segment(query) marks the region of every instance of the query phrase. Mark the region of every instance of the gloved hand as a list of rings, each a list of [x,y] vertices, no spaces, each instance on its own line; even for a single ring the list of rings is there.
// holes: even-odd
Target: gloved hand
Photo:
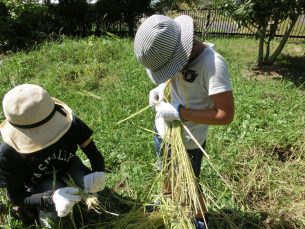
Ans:
[[[155,126],[158,133],[161,138],[164,139],[165,135],[166,135],[169,128],[169,126],[168,121],[165,121],[163,117],[156,117],[155,120]]]
[[[79,189],[78,188],[68,187],[64,187],[66,188],[61,188],[56,190],[53,194],[52,198],[55,205],[56,210],[59,217],[63,217],[67,215],[71,212],[73,207],[75,203],[79,202],[81,199],[82,198],[78,195],[76,195],[79,191]]]
[[[156,118],[161,117],[165,118],[163,119],[167,121],[181,120],[179,112],[179,108],[180,104],[176,103],[171,103],[161,102],[160,104],[156,106]]]
[[[106,179],[105,174],[104,172],[93,172],[95,173],[91,173],[83,177],[84,185],[85,189],[84,190],[89,193],[93,193],[101,191],[105,188]]]
[[[149,96],[149,104],[152,108],[156,108],[154,107],[160,102],[164,100],[164,92],[166,85],[167,84],[163,83],[159,85],[155,88],[150,91]]]

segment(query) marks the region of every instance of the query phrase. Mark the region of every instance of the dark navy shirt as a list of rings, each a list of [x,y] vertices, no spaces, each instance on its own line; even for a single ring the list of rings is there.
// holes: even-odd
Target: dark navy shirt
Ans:
[[[33,153],[25,154],[20,153],[4,142],[0,146],[0,179],[1,185],[6,187],[10,198],[13,202],[15,204],[19,206],[30,205],[40,205],[41,200],[43,193],[37,195],[29,192],[29,188],[35,185],[39,180],[45,176],[52,176],[53,173],[61,173],[68,169],[69,161],[74,157],[79,145],[89,139],[93,132],[84,122],[74,115],[71,126],[65,135],[55,143],[44,149]],[[97,151],[92,153],[84,151],[91,162],[95,160],[95,164],[103,164],[103,161],[99,161],[102,156],[97,154]]]

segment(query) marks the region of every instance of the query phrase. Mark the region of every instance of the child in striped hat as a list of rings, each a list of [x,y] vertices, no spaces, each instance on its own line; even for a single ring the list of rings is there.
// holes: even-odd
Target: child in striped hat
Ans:
[[[146,19],[139,27],[135,37],[134,46],[134,52],[139,62],[143,64],[150,79],[158,86],[150,91],[149,96],[149,104],[156,110],[156,127],[159,134],[154,137],[158,156],[162,155],[160,147],[164,130],[168,122],[179,120],[189,129],[193,137],[184,130],[182,132],[184,144],[190,157],[191,162],[195,176],[199,178],[203,153],[193,138],[204,148],[205,147],[209,125],[225,125],[232,122],[234,115],[234,102],[231,83],[226,62],[222,56],[214,50],[211,44],[204,43],[194,39],[193,32],[193,19],[185,15],[179,16],[173,19],[167,16],[155,14]],[[196,228],[205,228],[203,216],[199,214],[196,218],[195,223]],[[171,102],[164,102],[164,90],[167,84],[169,83]],[[165,188],[164,192],[171,192],[169,184]],[[201,207],[205,210],[205,205]]]

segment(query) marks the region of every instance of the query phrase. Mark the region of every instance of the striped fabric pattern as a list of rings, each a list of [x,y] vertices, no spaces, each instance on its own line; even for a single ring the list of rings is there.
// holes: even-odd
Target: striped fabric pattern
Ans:
[[[139,62],[143,64],[150,78],[157,84],[164,82],[173,76],[179,71],[180,71],[187,62],[191,52],[193,41],[193,20],[190,16],[183,15],[173,19],[167,16],[155,14],[144,21],[139,28],[136,34],[134,44],[134,52]]]

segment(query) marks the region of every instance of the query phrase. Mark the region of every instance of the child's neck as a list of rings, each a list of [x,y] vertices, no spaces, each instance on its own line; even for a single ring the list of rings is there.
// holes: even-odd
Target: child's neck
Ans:
[[[185,67],[198,57],[203,51],[207,46],[205,46],[202,42],[195,40],[194,41],[193,47],[187,64]]]

